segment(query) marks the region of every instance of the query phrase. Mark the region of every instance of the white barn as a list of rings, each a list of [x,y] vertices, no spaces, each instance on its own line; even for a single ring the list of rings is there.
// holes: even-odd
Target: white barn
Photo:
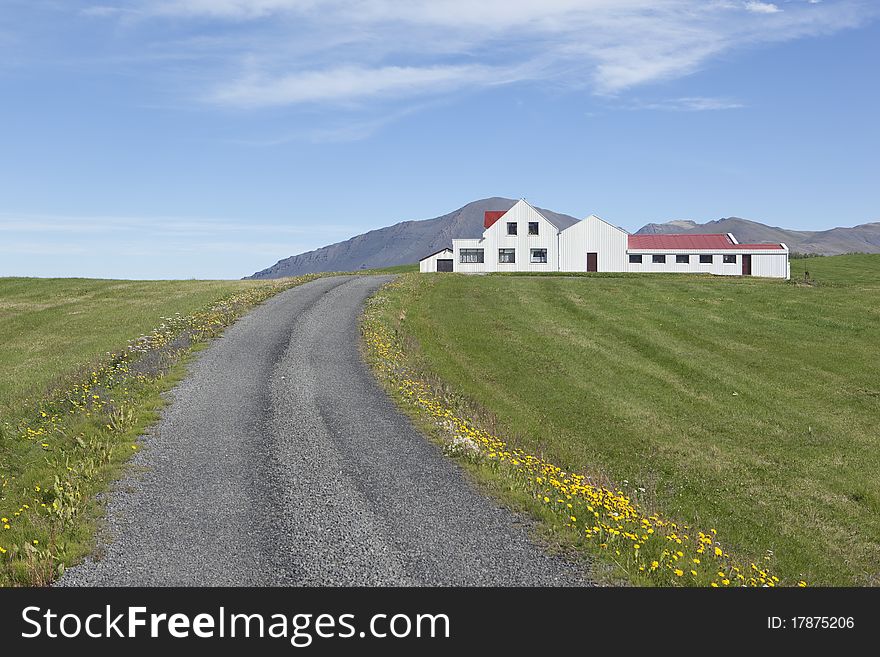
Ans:
[[[434,272],[450,272],[454,271],[453,256],[453,250],[449,248],[445,248],[421,259],[419,263],[421,273]]]
[[[653,272],[708,273],[719,275],[746,275],[789,279],[789,249],[784,243],[740,244],[732,234],[689,234],[633,235],[593,215],[581,221],[556,216],[551,222],[523,199],[507,211],[489,211],[485,213],[483,236],[475,239],[452,239],[452,247],[427,256],[420,261],[420,272],[451,271],[465,273],[478,273],[506,271],[561,272]]]

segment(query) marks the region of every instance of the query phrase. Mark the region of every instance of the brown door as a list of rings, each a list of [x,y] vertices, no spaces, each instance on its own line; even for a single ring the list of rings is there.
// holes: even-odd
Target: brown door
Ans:
[[[453,272],[453,259],[437,259],[437,272]]]
[[[747,276],[751,275],[751,255],[742,255],[742,275]]]
[[[587,253],[587,272],[598,272],[597,266],[598,254],[594,252],[589,252],[591,253]]]

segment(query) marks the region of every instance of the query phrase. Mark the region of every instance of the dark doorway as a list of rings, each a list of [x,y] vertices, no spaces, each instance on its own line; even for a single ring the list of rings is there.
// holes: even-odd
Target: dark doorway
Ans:
[[[598,254],[594,252],[589,252],[591,253],[587,253],[587,272],[598,272],[597,264],[598,258]]]
[[[437,259],[437,272],[453,272],[453,259]]]
[[[751,275],[751,255],[742,255],[742,275],[747,276]]]

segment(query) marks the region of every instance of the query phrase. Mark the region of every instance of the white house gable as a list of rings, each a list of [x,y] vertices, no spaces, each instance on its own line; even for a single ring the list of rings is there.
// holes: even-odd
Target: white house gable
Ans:
[[[453,239],[455,270],[462,272],[529,271],[556,271],[558,267],[558,228],[525,201],[521,200],[483,231],[483,236],[478,239]]]
[[[595,271],[603,272],[626,271],[626,253],[628,232],[605,221],[593,214],[585,219],[576,223],[563,231],[560,236],[561,264],[560,271],[578,272]],[[588,269],[589,266],[596,269]]]

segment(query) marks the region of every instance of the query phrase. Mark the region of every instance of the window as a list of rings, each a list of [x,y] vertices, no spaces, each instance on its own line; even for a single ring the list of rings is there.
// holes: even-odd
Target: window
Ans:
[[[528,222],[528,235],[539,235],[539,222]]]
[[[499,251],[499,263],[515,263],[515,249],[511,248],[500,248]]]
[[[728,264],[735,264],[736,262],[736,256],[734,255],[725,255],[727,254],[723,255],[723,263]]]
[[[690,256],[688,255],[676,255],[676,264],[689,264],[690,260]]]
[[[531,263],[547,263],[547,249],[540,248],[538,249],[531,249],[531,257],[530,259]]]
[[[643,256],[642,255],[638,255],[630,254],[629,257],[629,263],[634,264],[641,264]]]
[[[507,222],[507,235],[512,236],[518,235],[517,230],[517,223],[515,222]]]
[[[460,249],[460,263],[484,263],[484,249],[480,248],[478,249],[471,248],[467,249]]]
[[[656,264],[665,264],[666,262],[666,255],[653,255],[652,258],[652,262]]]
[[[711,255],[700,255],[699,258],[699,263],[702,264],[712,264],[713,262],[713,256]]]

